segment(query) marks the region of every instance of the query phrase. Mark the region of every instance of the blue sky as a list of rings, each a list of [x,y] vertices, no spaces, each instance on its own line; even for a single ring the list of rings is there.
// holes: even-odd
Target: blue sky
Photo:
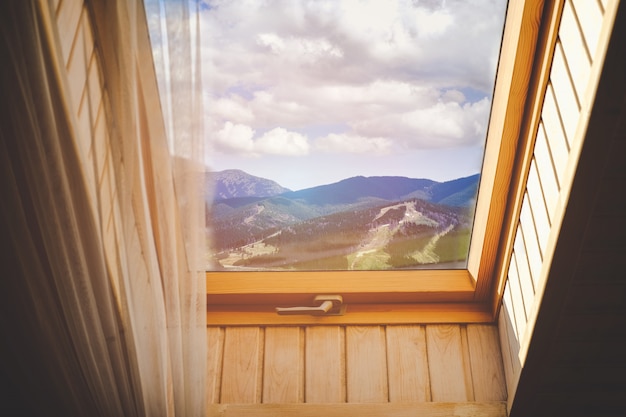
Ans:
[[[203,65],[206,103],[207,163],[212,170],[236,168],[274,180],[291,190],[334,182],[350,176],[396,175],[446,180],[474,174],[480,170],[506,3],[502,0],[344,0],[313,1],[277,0],[205,1],[207,5],[201,12],[203,31]]]

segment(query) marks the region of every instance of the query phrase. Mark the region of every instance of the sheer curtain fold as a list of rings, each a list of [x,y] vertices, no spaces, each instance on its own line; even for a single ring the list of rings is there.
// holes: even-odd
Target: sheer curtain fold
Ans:
[[[84,12],[92,19],[103,88],[103,106],[107,124],[108,165],[112,172],[112,208],[107,211],[100,193],[100,176],[85,174],[94,165],[85,160],[78,143],[95,142],[78,128],[74,103],[68,98],[68,76],[61,58],[51,3],[45,0],[4,1],[0,8],[1,115],[0,136],[1,234],[7,250],[1,251],[4,275],[1,281],[0,329],[11,343],[3,343],[1,371],[9,401],[0,404],[0,411],[10,406],[36,415],[135,416],[203,416],[205,412],[206,326],[205,284],[202,259],[204,255],[204,222],[202,124],[194,119],[202,114],[197,32],[190,4],[180,1],[181,12],[168,17],[162,34],[170,38],[171,55],[184,54],[184,59],[164,62],[168,70],[159,73],[160,81],[175,87],[166,95],[158,95],[144,7],[140,0],[85,1]],[[172,109],[164,118],[160,116],[166,108]],[[114,236],[114,246],[104,242]]]

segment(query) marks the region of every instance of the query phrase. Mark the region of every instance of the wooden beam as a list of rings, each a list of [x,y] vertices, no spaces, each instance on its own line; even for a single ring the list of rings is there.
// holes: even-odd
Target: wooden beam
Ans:
[[[208,326],[223,325],[227,326],[248,325],[312,325],[367,324],[455,323],[492,323],[493,319],[488,305],[475,303],[444,303],[410,304],[348,304],[345,315],[341,316],[279,315],[274,311],[274,306],[264,305],[209,305],[207,313],[207,322]]]
[[[320,417],[334,417],[357,416],[364,417],[448,417],[452,416],[459,417],[506,417],[506,402],[474,402],[472,403],[380,403],[366,404],[350,403],[328,404],[258,404],[254,405],[236,404],[221,404],[209,405],[207,416],[212,417]]]

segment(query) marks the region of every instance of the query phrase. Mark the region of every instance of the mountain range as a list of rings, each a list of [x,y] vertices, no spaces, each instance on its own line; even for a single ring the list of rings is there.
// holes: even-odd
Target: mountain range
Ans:
[[[262,198],[280,196],[285,199],[296,201],[309,205],[320,206],[353,204],[366,199],[377,199],[389,201],[399,201],[412,198],[450,206],[463,207],[473,204],[476,195],[479,179],[479,174],[443,182],[426,179],[419,179],[396,176],[376,176],[370,177],[358,176],[345,179],[335,183],[313,187],[296,191],[292,191],[271,180],[251,175],[241,170],[226,170],[207,174],[207,182],[213,189],[213,203],[237,207],[257,201]]]
[[[357,177],[348,178],[335,183],[292,191],[271,180],[250,175],[240,170],[227,170],[207,175],[207,186],[215,190],[211,201],[206,201],[209,208],[207,221],[213,243],[215,263],[227,268],[283,268],[344,269],[414,267],[426,264],[464,262],[472,224],[472,214],[478,186],[479,174],[444,182],[395,176]]]

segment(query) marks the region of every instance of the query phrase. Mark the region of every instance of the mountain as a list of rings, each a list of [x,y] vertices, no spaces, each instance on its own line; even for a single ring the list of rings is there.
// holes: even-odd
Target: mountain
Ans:
[[[284,194],[283,197],[295,200],[303,201],[309,204],[317,205],[321,206],[325,205],[348,204],[357,202],[362,199],[369,198],[376,198],[390,201],[398,200],[407,195],[419,191],[423,191],[436,183],[432,180],[390,176],[384,177],[367,177],[359,176],[346,179],[332,184],[319,186],[298,191],[295,191]]]
[[[379,246],[385,242],[405,254],[392,257],[394,265],[404,264],[403,257],[424,247],[431,237],[448,235],[439,246],[440,259],[451,261],[462,258],[454,248],[459,247],[455,239],[464,241],[469,235],[472,221],[470,214],[473,210],[480,175],[443,182],[394,176],[376,177],[353,177],[331,184],[266,196],[261,195],[271,192],[278,192],[283,188],[274,182],[236,171],[226,176],[216,172],[220,192],[211,206],[211,223],[216,249],[223,265],[231,265],[233,259],[240,259],[238,266],[249,265],[243,258],[252,256],[257,266],[271,258],[273,262],[279,262],[287,252],[300,254],[295,257],[302,260],[314,255],[305,253],[313,252],[343,259],[351,252],[362,246],[367,253],[373,244],[366,242],[373,233],[379,234],[371,240]],[[271,185],[270,190],[255,187],[259,185]],[[242,195],[234,198],[223,198],[230,194]]]
[[[207,187],[212,187],[212,194],[216,200],[246,197],[269,197],[289,192],[290,190],[281,186],[274,181],[267,179],[251,175],[243,171],[234,169],[215,172],[211,172],[207,173]]]
[[[474,175],[436,184],[431,190],[431,196],[430,201],[436,203],[451,206],[463,207],[475,203],[477,194],[480,177],[479,173]]]
[[[473,203],[475,198],[479,180],[479,174],[444,182],[438,182],[427,179],[418,179],[394,176],[368,177],[359,176],[346,179],[332,184],[319,186],[298,191],[286,192],[282,197],[312,205],[320,206],[333,205],[349,205],[370,200],[376,200],[397,201],[415,198],[444,205],[461,207]]]

